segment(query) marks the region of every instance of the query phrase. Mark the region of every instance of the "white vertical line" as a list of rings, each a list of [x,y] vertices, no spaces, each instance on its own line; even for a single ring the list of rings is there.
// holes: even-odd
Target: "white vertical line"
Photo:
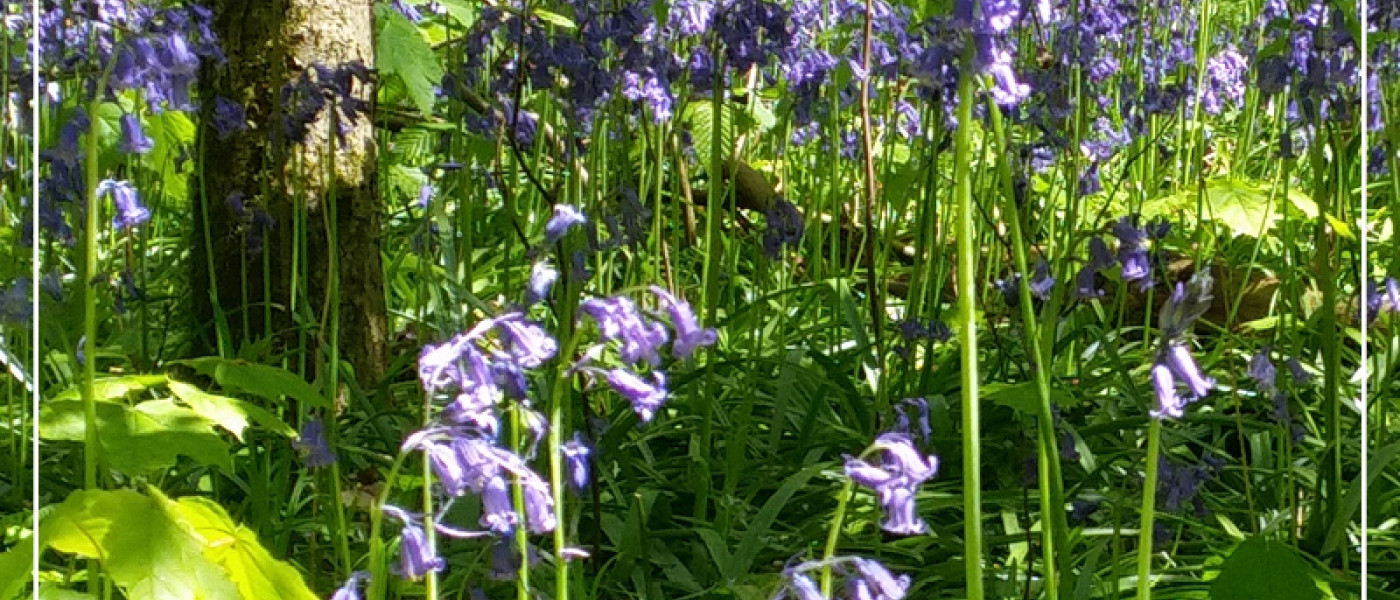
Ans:
[[[1368,491],[1369,413],[1368,382],[1370,374],[1368,354],[1368,309],[1367,286],[1371,280],[1368,253],[1369,221],[1368,200],[1368,176],[1370,152],[1368,130],[1370,104],[1368,87],[1369,73],[1367,40],[1368,24],[1368,0],[1360,0],[1361,49],[1359,86],[1361,90],[1361,210],[1362,220],[1360,229],[1362,266],[1360,291],[1363,298],[1360,303],[1362,312],[1361,335],[1361,364],[1363,376],[1361,380],[1361,454],[1360,562],[1361,599],[1368,600],[1368,529],[1369,517],[1367,503]]]
[[[31,501],[32,519],[31,540],[33,552],[32,571],[33,598],[38,598],[40,555],[39,515],[40,503],[39,482],[39,450],[38,419],[40,407],[40,386],[39,377],[40,359],[39,334],[40,312],[39,304],[40,272],[39,249],[40,244],[39,221],[39,184],[40,104],[41,100],[39,70],[39,35],[40,17],[39,0],[30,0],[31,14],[31,36],[30,40],[31,76],[31,207],[32,211],[31,236],[31,353],[31,397],[32,401],[31,422]]]

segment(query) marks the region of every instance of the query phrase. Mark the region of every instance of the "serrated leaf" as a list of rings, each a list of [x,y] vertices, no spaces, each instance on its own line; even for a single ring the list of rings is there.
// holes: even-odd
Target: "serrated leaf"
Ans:
[[[1287,544],[1255,536],[1241,543],[1222,566],[1220,574],[1211,585],[1210,599],[1215,600],[1319,600],[1322,595],[1310,573],[1310,566]]]
[[[403,82],[408,97],[425,116],[431,114],[435,100],[434,88],[440,84],[444,73],[438,57],[414,23],[382,2],[376,6],[377,18],[380,25],[376,42],[377,69],[382,76],[399,78]]]
[[[204,464],[232,471],[232,463],[227,442],[215,429],[215,423],[190,409],[176,405],[168,399],[143,402],[132,409],[120,403],[97,402],[97,425],[104,463],[128,476],[173,467],[181,454]],[[42,405],[39,420],[40,438],[50,440],[83,441],[86,431],[82,401],[51,401]]]
[[[244,599],[276,598],[286,600],[317,600],[317,596],[307,587],[301,574],[288,563],[276,559],[260,544],[254,532],[234,522],[221,506],[205,498],[192,496],[179,499],[175,504],[175,510],[204,542],[204,557],[222,568]]]
[[[194,386],[178,381],[170,381],[169,386],[172,393],[195,412],[213,421],[242,441],[244,432],[251,421],[279,434],[291,438],[297,435],[295,430],[265,409],[242,400],[203,391]]]
[[[329,408],[329,403],[318,390],[293,373],[281,368],[251,363],[241,360],[215,357],[201,358],[171,362],[188,365],[200,373],[211,377],[222,386],[277,401],[283,396],[288,396],[313,407]]]
[[[1259,185],[1231,178],[1218,178],[1207,182],[1203,197],[1203,218],[1214,220],[1225,226],[1235,235],[1254,237],[1267,232],[1282,218],[1282,203],[1271,210],[1269,205],[1270,189]],[[1198,190],[1188,189],[1179,193],[1156,198],[1143,204],[1142,215],[1149,218],[1160,216],[1183,218],[1189,222],[1195,218]],[[1316,215],[1316,206],[1302,194],[1288,194],[1289,203],[1305,214],[1311,209]]]
[[[204,545],[189,525],[167,508],[171,503],[152,489],[156,497],[149,497],[130,490],[80,490],[72,494],[41,523],[46,545],[58,551],[101,561],[104,570],[129,598],[147,600],[236,600],[241,596],[221,568],[204,557]]]
[[[682,122],[690,127],[693,147],[701,169],[708,173],[714,164],[713,145],[716,122],[713,103],[706,100],[699,100],[686,105],[681,117]],[[725,111],[724,118],[719,122],[720,130],[721,160],[727,160],[735,141],[734,126],[735,119],[731,117],[732,111]]]

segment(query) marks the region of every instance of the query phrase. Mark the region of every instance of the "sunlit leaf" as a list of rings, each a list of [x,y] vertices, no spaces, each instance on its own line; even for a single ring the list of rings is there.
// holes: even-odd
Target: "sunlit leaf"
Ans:
[[[260,544],[254,532],[234,522],[221,506],[205,498],[193,496],[179,499],[175,504],[175,511],[183,517],[204,542],[206,558],[223,568],[243,597],[249,599],[276,598],[284,600],[314,600],[318,597],[307,587],[301,574],[287,562],[277,560]]]
[[[405,86],[408,97],[423,114],[431,114],[435,99],[434,88],[440,84],[444,75],[444,71],[436,54],[413,22],[386,4],[382,3],[376,6],[376,15],[379,26],[376,49],[376,67],[382,77],[398,77]]]
[[[200,373],[212,377],[222,386],[277,401],[283,396],[289,396],[312,407],[328,407],[329,403],[316,388],[307,383],[300,377],[284,369],[237,360],[214,357],[205,357],[176,362],[190,366]]]
[[[209,393],[183,382],[171,381],[168,386],[173,394],[197,413],[215,422],[241,440],[250,420],[275,432],[290,438],[296,436],[295,430],[265,409],[240,399]]]
[[[236,588],[219,566],[205,557],[205,545],[191,526],[167,508],[172,505],[162,497],[149,497],[130,490],[80,490],[72,494],[44,520],[41,526],[48,546],[61,552],[99,560],[107,573],[128,598],[147,600],[233,600],[240,597]]]
[[[232,463],[227,442],[215,429],[216,423],[194,411],[166,399],[143,402],[132,409],[120,403],[97,402],[97,422],[104,463],[121,472],[131,475],[173,467],[181,454],[202,463],[232,471]],[[83,404],[79,401],[55,401],[42,404],[39,420],[40,438],[51,440],[83,441],[86,431]]]

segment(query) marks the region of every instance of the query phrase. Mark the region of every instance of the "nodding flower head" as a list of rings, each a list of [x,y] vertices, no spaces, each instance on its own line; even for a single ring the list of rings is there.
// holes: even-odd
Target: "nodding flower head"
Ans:
[[[140,203],[136,188],[128,182],[108,179],[100,182],[97,191],[99,197],[110,195],[117,212],[112,221],[113,227],[120,230],[128,229],[146,223],[151,217],[150,211]]]
[[[355,571],[340,589],[336,591],[330,600],[360,600],[359,588],[362,583],[370,579],[370,573],[362,571]]]
[[[587,217],[574,206],[566,204],[557,204],[554,208],[554,213],[546,224],[546,231],[545,240],[547,244],[553,244],[560,240],[573,228],[587,222]]]
[[[313,469],[328,466],[336,462],[336,456],[330,449],[325,435],[323,421],[318,417],[312,417],[305,422],[297,440],[293,441],[293,447],[301,453],[306,467]]]
[[[665,305],[670,315],[675,332],[675,338],[672,349],[675,356],[679,358],[691,356],[697,348],[714,344],[718,338],[715,330],[701,327],[691,306],[660,287],[652,286],[651,290]]]
[[[611,387],[628,401],[641,422],[646,423],[650,421],[664,404],[667,396],[664,374],[659,371],[652,372],[654,383],[648,382],[629,370],[619,368],[608,371],[606,377]]]
[[[935,456],[921,454],[914,446],[910,436],[903,433],[887,433],[880,436],[869,450],[881,451],[881,459],[878,464],[873,464],[860,458],[846,457],[845,474],[858,484],[869,488],[877,494],[887,518],[882,527],[885,531],[898,535],[914,535],[927,531],[927,525],[917,514],[914,500],[918,487],[936,473],[938,461]]]
[[[1255,382],[1263,393],[1272,394],[1276,389],[1277,370],[1269,357],[1269,349],[1266,345],[1251,358],[1247,372],[1247,376]]]

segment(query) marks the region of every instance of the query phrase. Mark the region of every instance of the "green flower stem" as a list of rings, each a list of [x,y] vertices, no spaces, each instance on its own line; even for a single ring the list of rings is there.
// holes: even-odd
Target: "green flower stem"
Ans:
[[[1029,287],[1030,277],[1023,275],[1018,286],[1026,346],[1030,351],[1040,405],[1037,415],[1039,484],[1042,501],[1042,525],[1044,545],[1044,572],[1047,600],[1059,599],[1058,581],[1069,574],[1068,528],[1064,508],[1064,494],[1058,445],[1055,435],[1049,376],[1050,368],[1038,340],[1040,334]],[[1026,245],[1021,226],[1021,219],[1016,202],[1010,162],[999,159],[998,164],[1003,192],[1002,197],[1017,272],[1029,274]],[[993,130],[993,137],[1006,155],[1010,155],[1010,145],[1005,133],[1002,115],[995,102],[987,102],[988,109]]]
[[[854,482],[847,477],[838,497],[838,502],[832,518],[823,552],[822,561],[823,565],[820,584],[823,597],[830,598],[832,594],[833,575],[832,570],[832,560],[835,554],[848,505],[854,493]]]
[[[556,585],[555,600],[569,600],[569,561],[565,554],[567,546],[567,527],[564,490],[565,483],[562,438],[572,394],[572,379],[569,372],[577,343],[574,317],[580,300],[583,283],[574,279],[571,269],[561,267],[569,263],[569,252],[561,245],[557,257],[564,285],[557,287],[561,290],[558,313],[557,336],[561,341],[556,374],[550,388],[548,445],[551,487],[556,513],[557,524],[553,533]],[[580,204],[583,197],[581,176],[571,178],[569,190],[575,204]],[[570,240],[566,238],[561,244],[568,244]]]
[[[516,587],[518,600],[530,600],[530,572],[528,528],[524,520],[526,513],[523,486],[520,476],[511,474],[511,483],[512,503],[516,514],[521,516],[522,521],[514,527],[514,534],[516,545],[521,557],[517,575]],[[523,426],[519,408],[510,409],[511,431],[511,449],[514,451],[519,449],[521,441],[521,430]]]
[[[97,82],[92,100],[89,105],[89,128],[85,142],[85,179],[88,208],[85,221],[83,286],[84,294],[84,343],[81,349],[84,355],[81,394],[84,407],[85,432],[84,463],[84,485],[86,489],[96,489],[98,485],[98,462],[101,452],[97,428],[95,380],[97,322],[96,318],[97,286],[91,283],[98,274],[98,229],[100,206],[97,190],[100,173],[99,136],[101,121],[99,111],[115,61],[109,61]],[[33,243],[39,244],[37,237]]]
[[[980,464],[980,420],[976,314],[976,262],[979,258],[970,169],[973,150],[971,135],[975,77],[963,76],[959,81],[953,181],[958,210],[957,243],[958,322],[958,337],[961,346],[962,442],[963,455],[966,592],[968,600],[982,600],[983,594],[981,483]],[[963,52],[962,61],[963,74],[974,73],[975,47],[969,40]]]
[[[339,343],[340,321],[338,230],[337,210],[338,196],[335,181],[334,142],[338,125],[334,106],[332,106],[327,143],[326,180],[329,184],[325,215],[328,236],[329,324],[329,365],[326,392],[331,405],[328,410],[326,432],[328,445],[333,453],[337,447],[338,437],[335,425],[336,409],[339,392]],[[341,576],[347,578],[353,569],[348,543],[349,534],[344,509],[339,461],[333,461],[330,468],[333,513],[335,530],[331,532],[342,571]]]
[[[1160,458],[1160,442],[1162,426],[1160,419],[1151,418],[1149,423],[1146,474],[1144,484],[1138,547],[1137,600],[1151,600],[1151,568],[1155,507],[1155,492],[1158,481],[1158,466]]]
[[[384,600],[387,595],[387,582],[389,574],[387,552],[387,545],[382,538],[383,513],[382,507],[386,505],[390,492],[394,487],[400,470],[409,453],[399,450],[386,477],[382,488],[370,512],[369,563],[370,580],[366,594],[367,600]]]

